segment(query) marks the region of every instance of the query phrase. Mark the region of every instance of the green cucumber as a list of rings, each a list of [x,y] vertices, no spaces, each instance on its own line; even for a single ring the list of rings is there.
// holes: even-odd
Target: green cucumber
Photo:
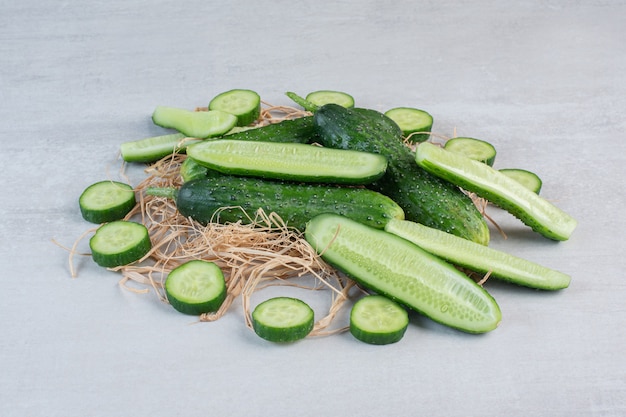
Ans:
[[[179,188],[147,188],[146,194],[175,199],[178,211],[185,217],[190,217],[200,223],[219,222],[223,223],[234,222],[250,223],[249,217],[253,217],[258,209],[263,209],[266,214],[275,213],[289,226],[302,231],[309,219],[318,214],[327,212],[338,213],[377,228],[382,228],[392,218],[405,218],[401,208],[389,198],[381,194],[365,188],[345,187],[317,184],[304,184],[225,175],[218,175],[208,178],[196,179],[185,183]]]
[[[253,329],[258,336],[269,341],[279,343],[288,343],[303,339],[311,332],[314,326],[314,312],[309,305],[300,299],[288,297],[273,297],[257,305],[254,309],[251,315]]]
[[[121,220],[117,220],[100,226],[91,238],[89,242],[93,260],[100,266],[111,268],[129,264],[140,259],[150,251],[151,247],[151,243],[148,231],[144,225],[134,222]]]
[[[369,295],[357,300],[351,309],[349,331],[356,339],[369,344],[380,345],[384,345],[398,342],[402,339],[409,323],[409,319],[407,311],[399,304],[392,300],[384,296],[378,295]]]
[[[387,166],[386,158],[378,154],[328,148],[306,144],[294,143],[279,143],[222,139],[224,140],[207,141],[191,146],[187,149],[187,155],[201,165],[225,174],[253,176],[265,178],[309,182],[321,182],[360,185],[369,183],[381,177]]]
[[[397,123],[401,130],[402,130],[403,136],[412,142],[421,142],[429,139],[433,124],[433,117],[427,112],[423,110],[409,107],[396,107],[385,112],[384,114],[392,120]]]
[[[533,192],[539,195],[542,185],[542,181],[538,175],[533,172],[527,170],[514,168],[504,168],[499,170],[499,172],[515,180]]]
[[[452,265],[422,249],[409,241],[382,230],[378,230],[336,214],[321,214],[308,222],[305,232],[305,238],[316,250],[326,262],[343,272],[365,287],[379,294],[384,295],[444,325],[470,333],[483,333],[495,329],[501,320],[501,312],[495,300],[479,285]]]
[[[496,150],[493,145],[485,141],[473,138],[465,137],[457,137],[449,140],[444,144],[444,148],[449,151],[461,154],[471,159],[479,161],[491,166],[494,164],[496,156]]]
[[[79,198],[79,207],[83,218],[88,221],[94,223],[99,224],[121,219],[125,217],[134,207],[136,203],[136,197],[133,188],[127,184],[115,181],[101,181],[91,185],[85,189]]]
[[[419,166],[433,174],[489,201],[514,215],[533,230],[550,239],[561,241],[569,239],[577,224],[576,220],[565,212],[508,176],[485,164],[446,150],[436,145],[426,142],[419,145],[416,152],[416,161]]]
[[[194,179],[204,178],[210,175],[210,170],[206,167],[201,165],[192,158],[187,157],[182,163],[180,167],[179,172],[181,178],[183,182],[188,182]]]
[[[241,131],[234,133],[230,133],[224,137],[225,139],[285,143],[302,143],[315,142],[317,138],[317,133],[312,115],[299,118],[283,120],[279,122]]]
[[[176,152],[184,152],[187,146],[192,143],[198,142],[199,140],[189,139],[182,133],[169,134],[146,138],[138,140],[125,142],[120,145],[120,149],[121,155],[124,161],[129,162],[147,163],[156,161],[164,157],[172,154]]]
[[[162,127],[174,129],[188,137],[202,139],[224,135],[236,125],[237,121],[237,117],[232,114],[217,110],[203,111],[195,111],[165,106],[157,106],[152,115],[152,119],[155,124]]]
[[[569,275],[495,249],[478,244],[438,230],[414,222],[391,219],[385,227],[386,231],[411,241],[423,249],[456,265],[485,274],[489,273],[493,277],[519,285],[537,289],[550,290],[556,290],[565,288],[569,286],[571,279]]]
[[[309,112],[314,113],[318,110],[320,106],[307,100],[303,97],[293,92],[285,92],[286,96],[293,100],[297,105],[301,106],[304,110]]]
[[[199,315],[217,311],[225,300],[227,293],[223,272],[215,263],[201,260],[190,260],[173,269],[167,276],[164,287],[168,301],[173,308],[182,313],[192,315]]]
[[[381,113],[371,109],[347,109],[334,104],[327,104],[316,111],[313,117],[318,128],[319,142],[325,147],[356,150],[381,154],[388,159],[388,166],[384,175],[368,187],[391,198],[404,210],[406,219],[419,222],[485,245],[489,242],[489,229],[485,220],[469,196],[465,195],[459,188],[427,172],[416,165],[414,153],[403,142],[401,130],[396,123]]]
[[[354,98],[350,95],[344,92],[331,90],[318,90],[308,94],[305,98],[305,100],[317,106],[320,106],[331,103],[337,104],[347,108],[351,108],[355,106]]]
[[[259,118],[261,111],[261,100],[259,94],[251,90],[243,89],[234,89],[222,93],[216,96],[209,102],[208,110],[218,110],[232,114],[237,117],[237,126],[248,126]]]

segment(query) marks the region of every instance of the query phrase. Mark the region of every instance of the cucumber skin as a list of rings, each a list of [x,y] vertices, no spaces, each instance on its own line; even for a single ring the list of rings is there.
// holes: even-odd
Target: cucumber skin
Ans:
[[[484,245],[488,245],[490,234],[487,223],[470,198],[457,187],[429,173],[417,166],[414,154],[402,141],[402,132],[396,123],[383,114],[374,110],[358,108],[348,109],[332,104],[321,106],[313,116],[320,142],[324,146],[378,153],[388,158],[388,167],[382,178],[367,187],[392,198],[404,210],[406,219],[432,227]]]
[[[178,191],[175,199],[178,211],[184,216],[192,218],[200,223],[206,224],[212,221],[249,223],[248,216],[253,217],[258,209],[262,208],[268,216],[271,212],[276,212],[288,226],[303,231],[308,221],[317,214],[327,212],[338,213],[381,230],[391,218],[403,219],[404,215],[403,210],[394,202],[386,196],[368,189],[312,184],[303,184],[224,175],[216,175],[208,178],[197,179],[184,183]],[[219,219],[214,217],[219,210]]]

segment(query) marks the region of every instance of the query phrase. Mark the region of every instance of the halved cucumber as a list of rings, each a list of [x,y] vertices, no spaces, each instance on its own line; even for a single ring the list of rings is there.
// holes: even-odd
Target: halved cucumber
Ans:
[[[508,168],[498,170],[503,174],[504,174],[513,179],[514,179],[527,188],[537,194],[539,194],[542,186],[542,181],[538,175],[530,171],[524,170],[522,169]]]
[[[317,106],[321,106],[330,103],[334,103],[346,108],[350,108],[354,107],[355,103],[354,98],[350,95],[344,92],[331,90],[319,90],[310,93],[306,96],[305,100]]]
[[[231,130],[237,124],[237,117],[233,114],[217,110],[203,111],[192,111],[178,108],[163,106],[157,106],[152,115],[152,119],[155,124],[162,127],[175,129],[188,137],[202,139],[212,137],[220,136]]]
[[[249,125],[259,118],[261,110],[261,100],[259,94],[254,91],[246,89],[234,89],[222,93],[213,98],[209,103],[208,110],[218,110],[232,114],[237,117],[237,126],[245,126]]]
[[[99,224],[121,219],[133,209],[136,203],[135,193],[132,187],[127,184],[115,181],[102,181],[93,184],[86,188],[79,198],[79,205],[81,213],[84,219],[93,223]]]
[[[187,148],[187,155],[203,166],[226,174],[255,176],[264,178],[312,182],[331,182],[341,184],[368,184],[382,176],[387,166],[387,159],[379,154],[328,148],[306,144],[294,143],[277,143],[220,139],[196,144]]]
[[[123,160],[127,162],[142,162],[146,163],[156,161],[175,152],[183,152],[189,144],[197,142],[197,140],[188,140],[184,134],[180,133],[169,134],[146,138],[134,141],[125,142],[121,144],[120,149]]]
[[[225,299],[227,294],[224,276],[222,271],[216,263],[200,260],[193,260],[182,264],[174,269],[168,274],[164,286],[169,303],[178,311],[185,314],[198,315],[205,313],[217,311],[220,307]]]
[[[412,142],[422,142],[428,140],[430,137],[430,131],[432,130],[433,118],[429,113],[423,110],[409,107],[399,107],[388,110],[384,114],[396,123],[400,128],[404,137],[409,139]],[[427,133],[418,133],[420,132],[429,132]]]
[[[485,164],[456,153],[448,151],[434,144],[424,142],[418,146],[415,157],[417,164],[432,174],[437,176],[479,196],[508,211],[534,230],[548,238],[556,240],[567,240],[571,235],[577,224],[575,219],[565,212],[528,189],[515,180]]]
[[[267,300],[256,306],[252,313],[252,323],[255,333],[262,338],[272,342],[293,342],[305,338],[312,330],[314,326],[314,312],[309,305],[299,299],[287,297],[276,297]]]
[[[395,343],[401,340],[408,326],[409,322],[408,313],[404,308],[394,301],[384,296],[378,295],[369,295],[358,300],[351,309],[350,318],[350,333],[357,339],[368,344],[381,345]]]
[[[461,154],[471,159],[485,163],[490,166],[494,165],[496,154],[496,150],[493,145],[485,141],[468,137],[457,137],[449,140],[445,143],[444,148],[450,151]]]
[[[385,230],[416,244],[423,249],[456,265],[475,271],[483,273],[490,273],[490,276],[519,285],[546,290],[556,290],[568,287],[571,279],[569,275],[489,247],[414,222],[392,219],[385,225]]]
[[[129,264],[140,259],[150,251],[151,247],[151,243],[148,231],[144,225],[134,222],[121,220],[117,220],[100,226],[89,242],[90,248],[92,253],[92,257],[98,265],[111,268]]]
[[[384,295],[447,326],[471,333],[483,333],[495,329],[501,320],[501,312],[495,300],[479,285],[452,265],[420,248],[411,242],[385,231],[372,228],[339,215],[331,214],[321,214],[309,221],[305,231],[305,238],[312,245],[325,261],[347,274],[362,285],[379,294]]]

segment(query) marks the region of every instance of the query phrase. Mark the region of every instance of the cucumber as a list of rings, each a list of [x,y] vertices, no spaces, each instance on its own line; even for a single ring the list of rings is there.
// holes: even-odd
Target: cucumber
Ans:
[[[530,171],[522,169],[512,168],[504,168],[499,170],[499,172],[515,180],[528,189],[534,193],[539,194],[542,186],[542,181],[538,175]]]
[[[317,133],[312,115],[295,119],[289,119],[259,127],[248,129],[234,133],[230,133],[225,136],[226,139],[284,143],[314,143],[317,139]]]
[[[184,152],[187,146],[192,143],[198,142],[198,140],[187,139],[185,135],[180,133],[169,134],[146,138],[138,140],[125,142],[120,145],[120,149],[121,155],[124,161],[129,162],[147,163],[156,161],[175,152]]]
[[[190,217],[200,223],[206,224],[213,221],[222,223],[235,222],[250,223],[250,219],[260,207],[266,214],[277,213],[288,226],[301,231],[305,229],[306,222],[315,215],[326,212],[338,213],[377,228],[382,228],[392,218],[405,218],[401,208],[389,198],[381,194],[365,188],[345,187],[317,184],[304,184],[225,175],[216,175],[209,178],[196,179],[185,183],[179,188],[147,188],[146,194],[175,199],[178,211],[185,217]]]
[[[527,260],[458,237],[414,222],[391,219],[385,227],[386,231],[411,241],[423,249],[452,263],[483,274],[490,273],[490,277],[499,279],[519,285],[542,290],[556,290],[568,287],[571,280],[570,276],[561,272],[548,268]]]
[[[378,154],[320,147],[307,144],[291,143],[279,143],[222,139],[224,140],[206,141],[187,148],[187,155],[202,165],[225,174],[241,175],[294,181],[360,185],[369,183],[381,177],[387,166],[386,158]]]
[[[471,333],[483,333],[495,329],[501,320],[501,312],[495,300],[481,287],[452,265],[420,248],[409,241],[382,230],[378,230],[339,215],[325,213],[315,217],[308,223],[305,232],[305,238],[327,263],[335,267],[365,287],[379,294],[384,295],[440,323],[456,329]]]
[[[457,137],[449,140],[445,143],[444,148],[449,151],[461,154],[471,159],[479,161],[491,166],[494,164],[496,156],[496,150],[493,145],[485,141],[468,137]]]
[[[101,181],[91,185],[85,189],[79,198],[79,207],[83,218],[88,221],[94,223],[99,224],[121,219],[125,217],[134,207],[136,203],[136,197],[133,188],[127,184],[115,181]]]
[[[248,126],[259,118],[261,111],[261,100],[259,94],[251,90],[245,89],[234,89],[222,93],[213,98],[209,103],[208,110],[217,110],[229,113],[235,115],[237,118],[236,126]]]
[[[416,221],[482,244],[487,244],[489,240],[489,229],[485,220],[469,196],[465,195],[459,188],[427,172],[416,165],[414,153],[403,142],[401,130],[396,123],[381,113],[371,109],[347,109],[334,104],[328,104],[319,108],[313,116],[318,130],[318,139],[323,146],[327,147],[377,153],[386,157],[389,164],[384,175],[368,187],[389,197],[403,208],[407,220]]]
[[[195,111],[165,106],[157,106],[152,115],[152,119],[155,124],[162,127],[174,129],[188,137],[202,139],[224,135],[236,125],[237,121],[237,117],[229,113],[215,110],[205,111]]]
[[[344,92],[331,90],[319,90],[309,93],[305,98],[305,100],[317,106],[321,106],[326,104],[333,103],[340,105],[347,108],[351,108],[355,106],[354,98],[350,95]]]
[[[416,152],[416,161],[419,166],[432,173],[489,201],[514,215],[533,230],[550,239],[561,241],[569,239],[577,224],[574,218],[516,181],[485,164],[446,150],[433,144],[425,142],[419,145]]]
[[[215,263],[201,260],[190,260],[173,269],[167,276],[164,287],[168,301],[173,308],[182,313],[192,315],[198,315],[217,311],[225,300],[227,293],[223,272]]]
[[[253,329],[257,335],[266,340],[278,343],[288,343],[303,339],[311,332],[314,326],[314,312],[309,305],[300,299],[288,297],[275,297],[267,300],[256,306],[251,315]]]
[[[201,165],[192,158],[187,157],[182,163],[179,170],[179,173],[183,182],[188,182],[194,179],[204,178],[210,175],[210,170],[206,167]]]
[[[101,225],[96,231],[94,235],[89,242],[93,260],[100,266],[111,268],[129,264],[140,259],[150,251],[151,247],[151,243],[148,231],[144,225],[135,222],[120,220]]]
[[[433,117],[427,112],[423,110],[409,107],[396,107],[385,112],[384,114],[392,120],[397,123],[401,130],[404,137],[409,139],[412,142],[421,142],[429,139],[433,124]],[[421,132],[428,132],[426,133],[419,133]]]
[[[351,309],[349,331],[356,339],[369,344],[380,345],[384,345],[398,342],[402,339],[409,323],[408,313],[404,308],[394,301],[384,296],[378,295],[369,295],[358,300]]]

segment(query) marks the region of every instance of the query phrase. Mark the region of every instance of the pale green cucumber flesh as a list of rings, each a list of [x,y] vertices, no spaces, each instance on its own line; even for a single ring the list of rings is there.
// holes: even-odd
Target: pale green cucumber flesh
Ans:
[[[234,89],[222,93],[214,97],[210,102],[208,106],[208,110],[217,110],[226,112],[237,116],[237,126],[245,126],[249,125],[259,118],[261,111],[261,100],[259,94],[254,91],[246,89]]]
[[[504,168],[499,170],[500,172],[517,181],[524,186],[535,193],[539,194],[541,190],[542,185],[542,181],[538,175],[530,171],[522,169],[512,168]]]
[[[202,139],[224,135],[236,125],[237,121],[237,117],[229,113],[217,110],[203,111],[195,111],[165,106],[157,106],[152,115],[152,119],[155,124],[162,127],[175,129],[188,137]]]
[[[437,176],[479,196],[508,211],[534,230],[547,238],[561,241],[569,239],[577,224],[576,220],[570,215],[514,180],[485,164],[446,150],[436,145],[425,142],[418,146],[415,157],[417,164],[432,174]]]
[[[291,143],[278,143],[224,139],[199,143],[187,148],[187,155],[203,166],[227,174],[255,176],[265,178],[314,182],[329,182],[343,184],[365,184],[373,182],[384,174],[388,162],[384,156],[372,153],[326,148],[307,144]]]
[[[368,295],[356,301],[351,310],[350,317],[350,324],[349,329],[351,334],[357,339],[366,343],[380,345],[395,343],[401,340],[409,324],[409,319],[407,311],[400,305],[389,298],[379,295]]]
[[[546,290],[556,290],[565,288],[569,286],[571,279],[569,275],[522,258],[455,236],[451,234],[410,221],[391,219],[385,227],[385,231],[394,234],[411,242],[425,250],[454,264],[480,273],[491,274],[488,276],[523,286]]]
[[[256,334],[262,338],[272,342],[278,342],[282,343],[293,342],[305,338],[312,330],[314,326],[314,312],[309,305],[299,299],[288,297],[276,297],[267,300],[256,306],[251,315],[253,328]]]
[[[332,90],[318,90],[308,94],[305,99],[309,102],[314,104],[320,106],[327,104],[332,103],[339,105],[346,108],[350,108],[354,107],[355,103],[354,99],[351,95],[344,92]]]
[[[144,225],[134,222],[121,220],[117,220],[100,226],[89,242],[90,248],[92,252],[92,257],[97,264],[104,267],[115,267],[129,264],[140,259],[150,251],[151,247],[151,243],[148,231]]]
[[[221,270],[215,263],[201,260],[193,260],[184,263],[172,270],[167,276],[164,287],[168,300],[172,306],[178,311],[185,314],[196,315],[217,311],[220,307],[226,297],[226,288],[224,276]]]
[[[156,161],[164,157],[177,152],[184,152],[186,146],[198,140],[187,139],[185,135],[180,132],[171,134],[156,136],[133,141],[125,142],[121,144],[120,149],[121,155],[124,161],[131,162],[147,163]]]
[[[136,203],[135,193],[132,187],[127,184],[115,181],[101,181],[91,185],[85,189],[79,198],[79,205],[82,217],[86,220],[93,223],[99,224],[121,219],[125,217],[134,207]]]
[[[445,143],[444,148],[447,150],[464,155],[469,158],[475,160],[485,163],[490,166],[493,166],[496,156],[496,148],[491,144],[483,140],[467,137],[457,137],[449,140]]]
[[[433,117],[427,112],[423,110],[409,107],[396,107],[385,112],[384,114],[396,123],[402,131],[404,137],[407,138],[412,142],[422,142],[429,139],[433,124]]]
[[[305,238],[317,251],[325,261],[342,271],[365,287],[390,298],[442,324],[470,333],[483,333],[496,329],[501,319],[501,312],[493,297],[475,282],[450,264],[418,247],[413,243],[387,232],[371,228],[341,216],[330,214],[322,214],[313,218],[307,225],[305,232]]]

